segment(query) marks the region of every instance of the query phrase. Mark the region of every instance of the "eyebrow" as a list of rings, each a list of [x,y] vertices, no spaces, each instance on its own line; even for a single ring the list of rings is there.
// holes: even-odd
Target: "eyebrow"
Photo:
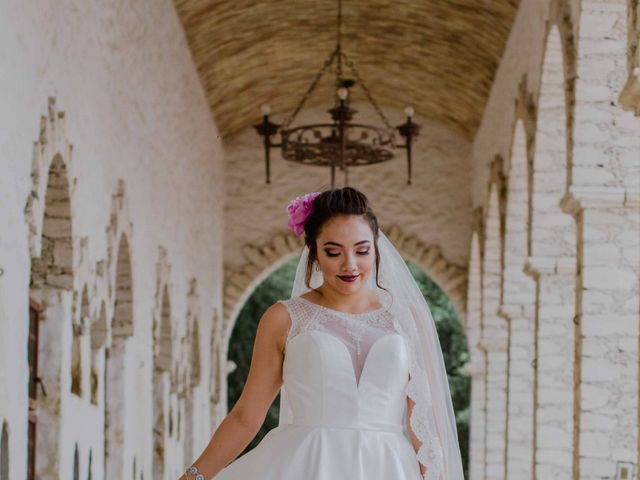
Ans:
[[[330,245],[334,245],[339,247],[343,247],[344,246],[336,242],[328,241],[323,244],[323,246]],[[355,246],[366,243],[370,243],[370,241],[368,240],[363,240],[354,244]]]

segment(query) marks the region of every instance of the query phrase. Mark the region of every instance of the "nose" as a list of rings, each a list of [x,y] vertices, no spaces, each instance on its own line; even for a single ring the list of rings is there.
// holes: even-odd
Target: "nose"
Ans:
[[[348,273],[357,270],[357,265],[356,258],[354,254],[349,254],[349,253],[344,256],[345,260],[344,264],[343,265],[343,271],[347,272]]]

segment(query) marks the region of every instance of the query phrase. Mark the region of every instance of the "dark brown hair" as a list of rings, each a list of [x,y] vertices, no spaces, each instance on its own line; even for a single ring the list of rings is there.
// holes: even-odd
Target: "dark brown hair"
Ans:
[[[378,273],[380,260],[377,242],[379,234],[379,227],[377,218],[373,211],[365,194],[351,187],[345,187],[331,189],[323,192],[314,199],[313,206],[313,211],[306,221],[304,228],[304,237],[305,243],[309,250],[305,276],[305,285],[310,289],[310,283],[314,264],[318,258],[316,242],[323,226],[331,219],[338,216],[352,215],[361,216],[368,222],[374,237],[374,244],[376,272],[376,285],[382,289],[378,282]]]

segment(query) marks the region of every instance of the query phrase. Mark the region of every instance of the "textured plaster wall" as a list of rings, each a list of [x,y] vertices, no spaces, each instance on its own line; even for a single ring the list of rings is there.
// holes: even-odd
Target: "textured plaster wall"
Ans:
[[[40,137],[40,117],[48,114],[48,97],[55,97],[57,112],[64,112],[64,135],[72,147],[72,155],[63,155],[71,187],[74,267],[78,267],[81,238],[86,245],[84,262],[93,265],[106,259],[112,200],[122,179],[131,227],[134,335],[130,338],[125,359],[128,365],[125,398],[132,435],[138,470],[151,478],[151,330],[159,246],[165,246],[171,267],[170,290],[177,335],[184,335],[189,279],[195,277],[200,294],[200,348],[203,360],[201,386],[196,389],[195,406],[203,423],[196,426],[196,447],[209,437],[209,339],[215,309],[221,305],[223,170],[221,145],[171,1],[48,1],[30,2],[1,0],[0,7],[0,233],[0,397],[0,418],[8,419],[10,435],[10,478],[23,476],[26,463],[28,302],[30,262],[25,206],[32,187],[31,173],[34,144]],[[94,476],[101,472],[99,413],[88,405],[88,397],[70,397],[66,376],[62,381],[63,394],[70,399],[60,411],[66,426],[63,430],[60,478],[70,478],[73,458],[73,439],[79,441],[81,477],[86,477],[89,444],[93,445]],[[95,281],[95,271],[75,276],[74,289]],[[61,349],[70,343],[70,325],[64,325]],[[63,355],[62,366],[69,364],[70,350]],[[60,309],[69,308],[63,297]],[[73,413],[86,412],[83,420]]]

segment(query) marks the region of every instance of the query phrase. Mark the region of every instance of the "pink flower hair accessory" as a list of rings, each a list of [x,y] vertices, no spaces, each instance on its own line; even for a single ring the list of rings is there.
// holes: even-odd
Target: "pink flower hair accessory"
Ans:
[[[316,197],[322,193],[320,192],[310,192],[310,193],[297,197],[287,205],[287,211],[289,216],[288,227],[296,236],[300,236],[304,231],[304,226],[308,218],[313,211],[313,203]]]

